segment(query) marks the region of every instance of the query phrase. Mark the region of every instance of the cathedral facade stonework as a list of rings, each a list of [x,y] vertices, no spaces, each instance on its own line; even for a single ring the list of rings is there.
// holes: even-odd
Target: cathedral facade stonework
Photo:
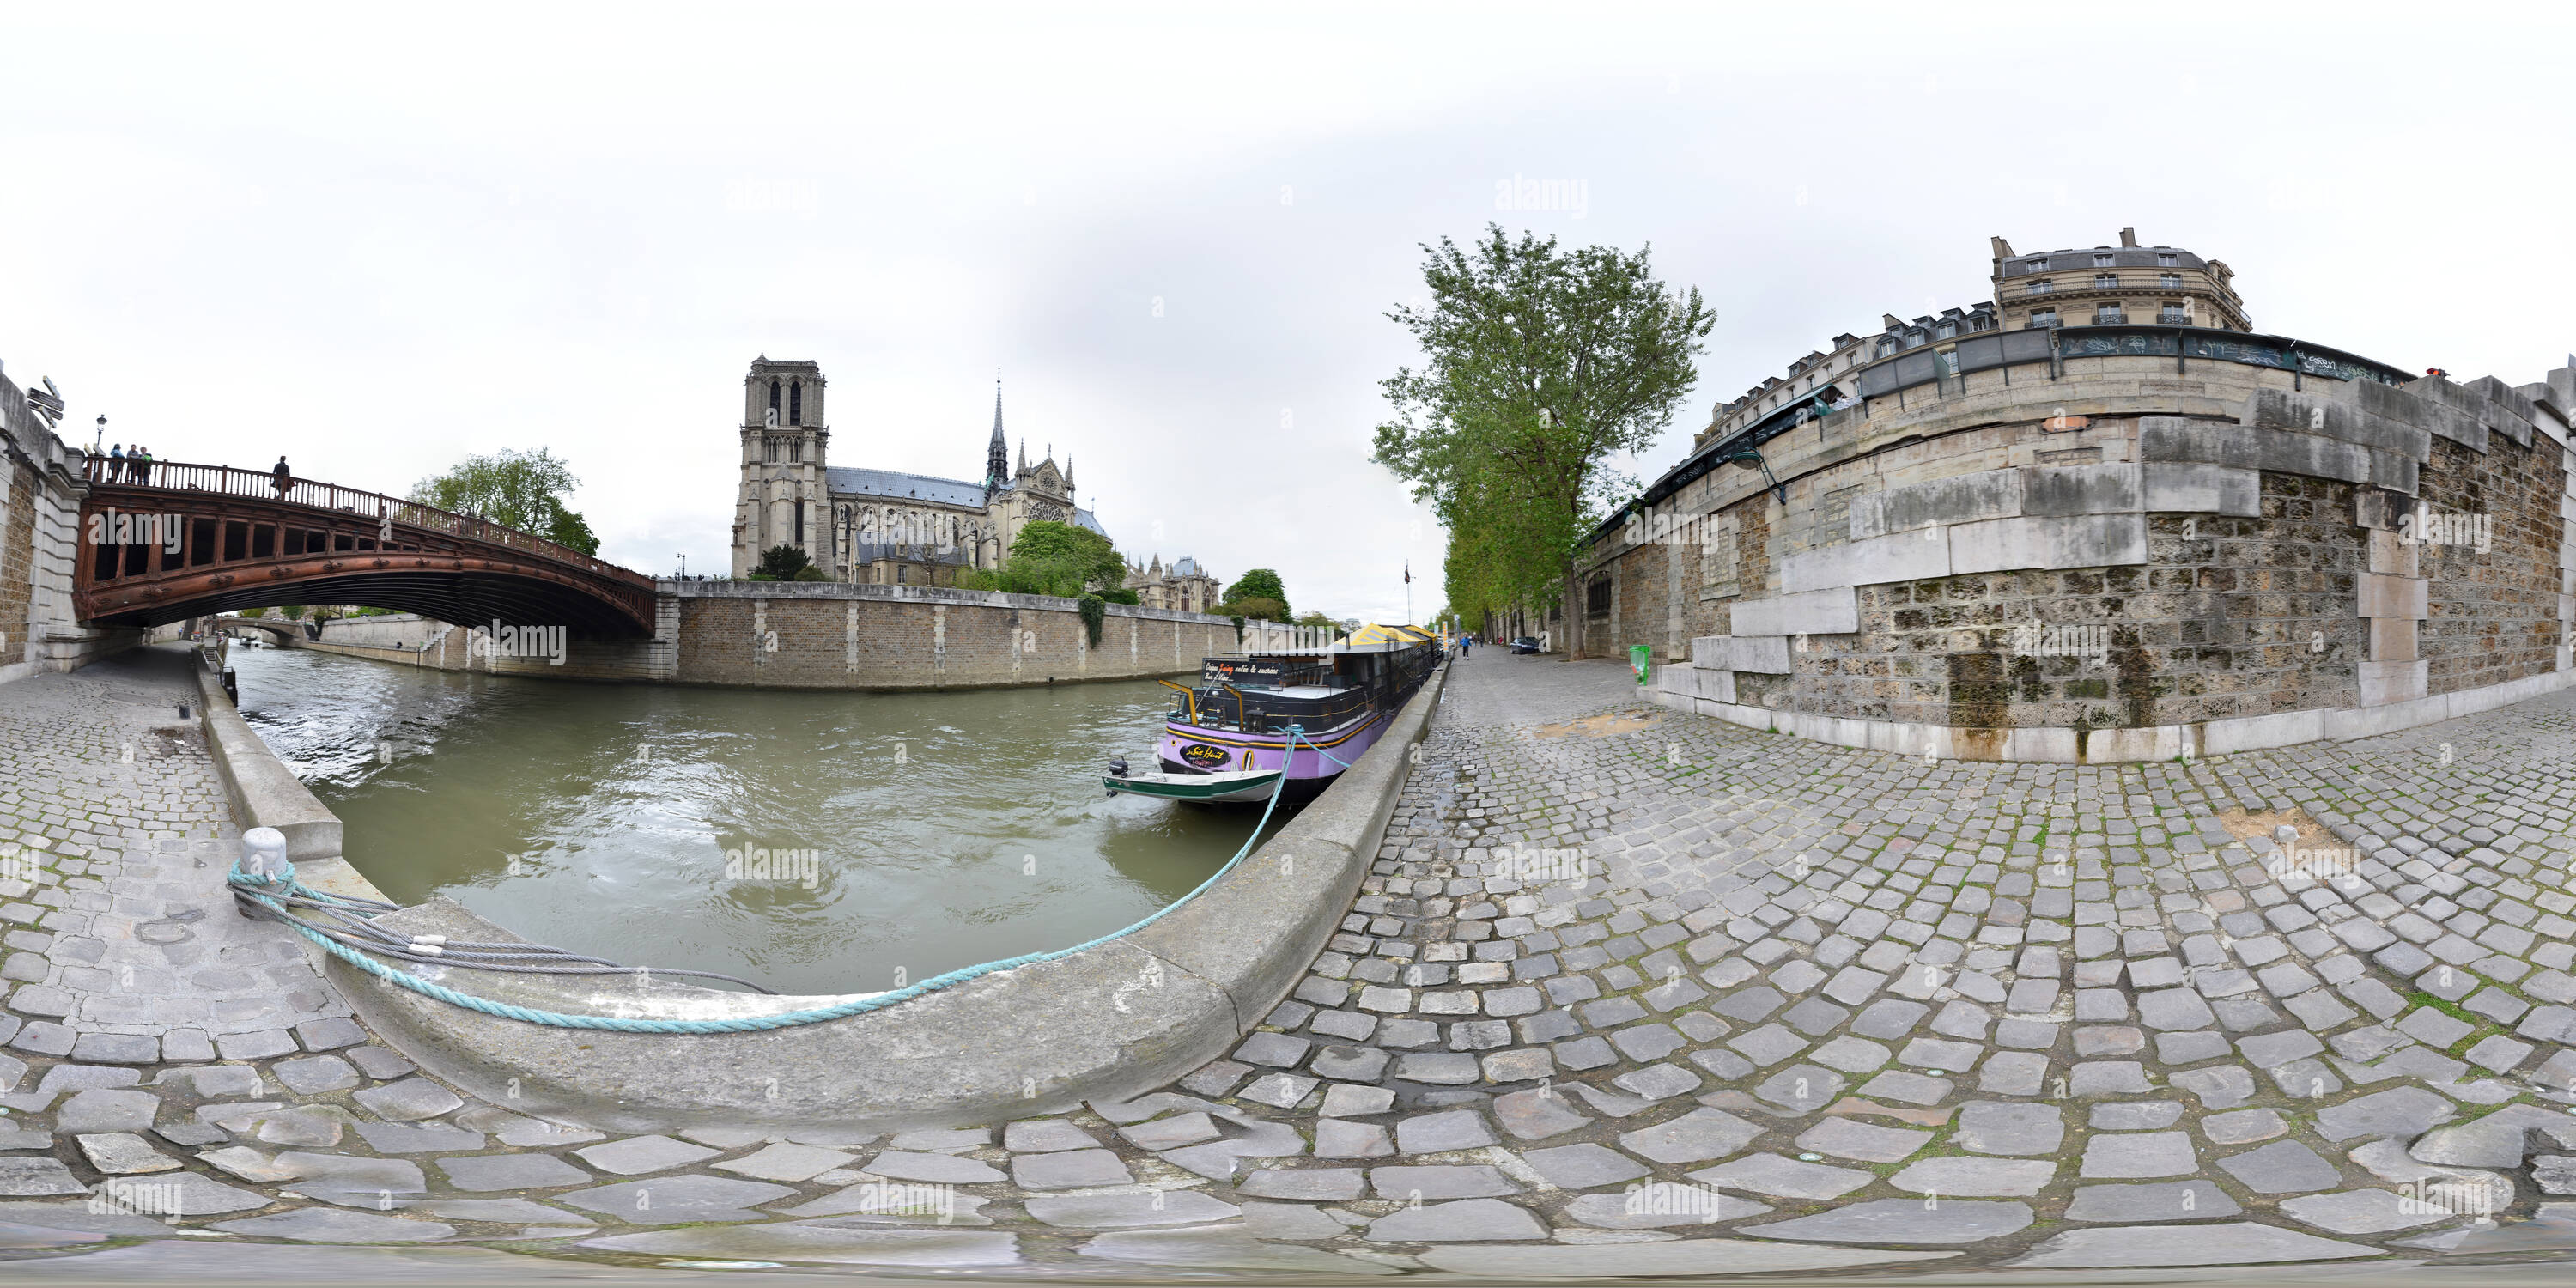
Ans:
[[[783,544],[801,550],[830,580],[863,584],[955,585],[960,569],[999,569],[1022,528],[1034,521],[1064,522],[1107,534],[1095,515],[1077,503],[1071,459],[1059,465],[1049,452],[1033,466],[1023,440],[1014,465],[1004,431],[999,381],[983,478],[973,481],[862,467],[833,467],[827,461],[829,437],[824,378],[815,362],[774,360],[761,356],[746,374],[737,510],[732,539],[731,575],[739,580],[751,572],[770,548]]]

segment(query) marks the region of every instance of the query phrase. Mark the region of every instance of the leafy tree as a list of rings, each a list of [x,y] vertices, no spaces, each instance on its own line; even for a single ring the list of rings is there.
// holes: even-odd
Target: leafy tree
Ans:
[[[1291,620],[1287,605],[1277,599],[1256,595],[1230,601],[1220,606],[1218,612],[1226,615],[1285,623]]]
[[[1249,569],[1237,582],[1225,590],[1223,598],[1228,603],[1240,602],[1249,598],[1258,598],[1275,602],[1277,606],[1277,617],[1247,612],[1246,616],[1256,616],[1283,622],[1288,621],[1289,600],[1279,575],[1275,570],[1264,568]]]
[[[1127,566],[1108,538],[1085,527],[1054,521],[1036,521],[1023,526],[1014,539],[1009,557],[1000,570],[1000,589],[1011,592],[1077,597],[1093,589],[1108,590],[1119,588],[1127,573]]]
[[[828,582],[831,578],[820,567],[809,564],[794,573],[788,580],[803,582]]]
[[[241,611],[239,615],[245,618],[255,620],[264,618],[270,610],[266,607],[253,607]]]
[[[1321,612],[1310,611],[1295,618],[1295,625],[1306,627],[1318,627],[1335,630],[1339,629],[1338,622]]]
[[[755,577],[773,580],[792,580],[811,563],[805,552],[791,545],[780,543],[764,552],[754,571]]]
[[[513,529],[558,540],[560,544],[582,548],[577,542],[553,537],[558,530],[591,541],[586,553],[595,553],[597,542],[580,516],[563,505],[561,498],[579,485],[566,463],[541,446],[531,453],[508,448],[491,455],[472,455],[444,474],[417,482],[410,499],[430,506],[488,520]]]
[[[299,605],[287,605],[280,609],[281,615],[291,621],[300,621],[306,611],[305,606]]]
[[[1096,592],[1097,597],[1108,603],[1116,603],[1130,605],[1136,605],[1141,602],[1137,591],[1130,589],[1120,588],[1118,589],[1104,589]]]
[[[1573,573],[1585,539],[1606,513],[1636,489],[1636,481],[1609,467],[1612,457],[1647,449],[1687,395],[1714,319],[1696,288],[1679,293],[1652,276],[1649,246],[1632,255],[1600,245],[1561,252],[1555,239],[1524,233],[1516,242],[1492,225],[1470,252],[1447,239],[1423,249],[1427,307],[1398,306],[1386,316],[1412,333],[1426,360],[1381,382],[1396,415],[1377,429],[1373,459],[1412,485],[1451,532],[1443,584],[1450,607],[1465,618],[1517,602],[1539,606],[1577,602]]]
[[[542,535],[556,544],[567,547],[585,555],[596,556],[600,542],[582,515],[565,508],[557,498],[548,497],[550,510],[546,528]]]
[[[955,577],[955,585],[960,588],[973,590],[992,591],[1001,589],[1001,579],[996,571],[969,567],[964,567],[957,570]]]

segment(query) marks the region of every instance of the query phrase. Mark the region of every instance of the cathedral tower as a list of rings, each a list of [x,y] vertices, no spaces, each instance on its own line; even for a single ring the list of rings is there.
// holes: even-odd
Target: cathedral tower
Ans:
[[[830,507],[824,470],[828,433],[824,402],[825,382],[816,362],[769,360],[764,354],[754,361],[745,379],[745,413],[740,432],[740,478],[732,551],[732,575],[740,579],[757,566],[765,550],[781,544],[799,548],[829,575],[841,576],[830,531]]]

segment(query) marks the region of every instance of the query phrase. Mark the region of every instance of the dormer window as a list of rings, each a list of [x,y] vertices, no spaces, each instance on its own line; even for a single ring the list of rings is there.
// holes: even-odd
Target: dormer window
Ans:
[[[2115,259],[2114,255],[2110,253],[2096,253],[2093,257],[2093,263],[2095,267],[2108,267],[2113,266]]]
[[[1943,322],[1935,329],[1935,337],[1941,339],[1948,339],[1954,337],[1957,333],[1956,324],[1951,322]]]
[[[1971,331],[1981,331],[1988,328],[1991,324],[1991,317],[1983,313],[1971,315],[1969,322]]]
[[[2178,267],[2178,255],[2170,253],[2160,253],[2156,256],[2158,267]]]
[[[2049,261],[2045,258],[2037,258],[2026,261],[2025,272],[2043,272],[2049,269]]]
[[[1883,336],[1877,342],[1875,351],[1877,356],[1884,357],[1896,352],[1897,342],[1894,336]]]

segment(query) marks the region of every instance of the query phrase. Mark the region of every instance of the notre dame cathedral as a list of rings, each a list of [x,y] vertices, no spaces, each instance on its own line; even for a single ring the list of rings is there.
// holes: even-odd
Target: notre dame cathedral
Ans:
[[[1023,441],[1015,468],[1005,438],[999,380],[983,479],[977,482],[869,468],[829,466],[825,381],[816,362],[771,360],[762,354],[746,375],[737,509],[732,542],[732,575],[740,579],[756,567],[765,551],[780,544],[796,547],[833,580],[873,584],[954,585],[958,569],[998,569],[1024,525],[1037,521],[1068,522],[1107,535],[1096,516],[1076,503],[1070,458],[1060,467],[1051,455],[1031,466]],[[1203,610],[1215,600],[1214,580],[1186,559],[1153,577],[1127,579],[1146,604]]]

